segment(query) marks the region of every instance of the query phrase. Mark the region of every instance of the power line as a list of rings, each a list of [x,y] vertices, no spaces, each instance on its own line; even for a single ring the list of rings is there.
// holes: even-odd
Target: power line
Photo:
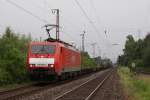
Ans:
[[[101,36],[98,29],[96,27],[93,23],[92,21],[87,14],[83,8],[78,1],[79,0],[75,0],[76,3],[79,7],[83,13],[85,17],[89,22],[97,34],[97,35],[101,37]],[[103,39],[103,38],[102,37],[102,39]]]
[[[79,7],[83,13],[85,17],[89,22],[93,28],[94,30],[97,34],[97,35],[101,37],[101,35],[99,31],[95,25],[85,11],[78,1],[79,0],[75,0],[76,3]],[[105,41],[103,37],[100,39],[100,38],[98,39],[105,43]],[[96,42],[98,43],[97,40]],[[107,42],[108,42],[108,41],[107,40]]]
[[[49,9],[51,5],[49,4],[47,0],[43,0],[43,4],[44,4],[46,8],[46,4]]]
[[[97,15],[95,6],[93,0],[90,0],[90,3],[91,7],[95,10],[93,10],[95,14],[95,16],[98,22],[98,24],[102,26],[101,24],[100,17]],[[110,44],[110,40],[107,38],[109,38],[106,33],[108,32],[105,30],[104,31],[106,37],[105,38],[107,39],[107,43]],[[105,31],[106,31],[106,32],[105,33]]]
[[[75,39],[75,37],[71,35],[66,31],[65,32],[63,27],[63,30],[60,31],[67,34],[64,35],[71,38],[74,40],[78,40],[77,38]],[[74,26],[68,19],[68,17],[66,20],[65,16],[60,18],[63,19],[66,24],[66,22],[70,24],[69,25],[71,24],[73,28]],[[51,6],[48,2],[47,0],[42,0],[44,5],[46,6],[44,7],[48,6],[47,7]],[[51,9],[51,8],[50,7],[50,9]],[[60,11],[61,13],[61,10]],[[61,15],[60,14],[60,16],[61,16]]]
[[[89,21],[91,23],[92,23],[91,19],[90,19],[82,7],[78,1],[79,0],[75,0],[76,3],[79,7],[85,16]]]
[[[46,11],[45,8],[44,9],[41,5],[34,1],[30,0],[30,3],[34,3],[34,6],[39,9],[40,7],[40,11],[41,10],[45,12]],[[35,3],[36,3],[36,4],[35,5]]]
[[[51,6],[47,0],[42,0],[43,2],[43,4],[45,8],[45,10],[50,11],[48,10],[53,8]]]
[[[91,7],[95,10],[93,10],[95,14],[95,16],[99,24],[101,25],[101,22],[99,16],[97,14],[96,9],[94,5],[93,0],[90,0],[90,3]]]
[[[89,0],[90,2],[91,8],[93,8],[93,10],[95,17],[97,20],[99,25],[101,25],[101,22],[99,17],[97,13],[97,11],[94,4],[93,0]]]
[[[110,44],[109,40],[108,41],[106,40],[107,37],[105,39],[101,36],[101,34],[97,28],[85,11],[82,6],[80,5],[80,3],[78,2],[78,0],[75,0],[76,3],[79,7],[88,21],[89,21],[89,23],[90,23],[94,30],[97,33],[98,36],[102,37],[101,39],[99,38],[99,40],[100,40],[106,44],[107,41],[107,44]],[[97,41],[96,41],[97,42]],[[106,41],[106,42],[105,41]]]
[[[40,21],[45,22],[43,23],[48,23],[48,21],[44,19],[43,19],[38,16],[34,14],[28,10],[24,8],[18,4],[17,4],[14,2],[10,0],[6,0],[8,3],[18,8],[28,14],[32,16]],[[65,35],[70,37],[73,39],[72,36],[69,36],[69,34],[67,35],[65,33]]]
[[[75,39],[75,38],[65,31],[64,32],[64,28],[63,31],[60,32],[66,33],[65,36],[66,36],[73,39],[74,41]],[[50,3],[47,2],[47,0],[43,0],[43,4],[45,5],[45,8],[47,4],[47,7],[52,6],[48,4]],[[66,23],[68,20],[68,18],[66,21],[66,19],[62,17],[60,18],[65,20]],[[68,22],[70,26],[70,24],[72,23]],[[77,37],[76,39],[78,40]],[[50,7],[50,9],[51,9],[51,8]],[[61,12],[61,11],[60,10],[60,12]],[[61,16],[61,15],[60,14],[60,16]],[[72,25],[73,27],[73,24]]]
[[[48,23],[48,21],[44,19],[43,19],[29,11],[30,10],[27,10],[21,6],[10,0],[6,0],[8,3],[14,6],[23,11],[37,19],[42,22],[47,23]]]
[[[78,40],[80,39],[76,37],[68,33],[71,33],[67,31],[65,31],[64,29],[60,32],[67,33],[65,35],[73,39],[74,40]]]
[[[75,40],[74,42],[75,38],[70,35],[70,34],[65,31],[59,31],[65,34],[62,35],[64,35],[70,39],[69,41],[74,43],[77,44],[78,44]],[[77,37],[76,39],[78,40]],[[72,42],[72,40],[73,40],[73,41]]]
[[[59,31],[65,34],[62,34],[69,38],[73,40],[75,40],[70,34],[65,31]]]

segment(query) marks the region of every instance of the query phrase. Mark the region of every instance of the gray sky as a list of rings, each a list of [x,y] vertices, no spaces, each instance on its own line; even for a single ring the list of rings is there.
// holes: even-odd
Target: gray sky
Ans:
[[[108,57],[115,61],[118,55],[121,54],[125,43],[126,37],[128,34],[132,34],[138,40],[138,30],[142,31],[141,32],[140,37],[143,38],[150,30],[150,0],[77,0],[86,13],[90,20],[90,21],[86,18],[84,14],[80,8],[77,4],[76,0],[0,0],[0,34],[5,31],[6,26],[10,26],[15,32],[29,34],[30,32],[33,38],[38,38],[38,40],[41,36],[44,40],[47,36],[44,29],[40,27],[46,24],[21,10],[6,1],[11,1],[31,12],[42,19],[46,20],[50,23],[55,23],[55,15],[51,14],[51,9],[60,8],[60,19],[61,31],[60,33],[61,39],[67,42],[75,42],[80,48],[81,40],[80,34],[86,29],[86,37],[85,41],[86,49],[92,57],[92,50],[91,43],[97,42],[96,49],[96,55],[99,55],[99,47],[101,52],[100,54],[104,57]],[[96,32],[92,25],[96,27],[97,31]],[[112,46],[116,43],[121,45]],[[104,30],[107,30],[107,34],[104,33]]]

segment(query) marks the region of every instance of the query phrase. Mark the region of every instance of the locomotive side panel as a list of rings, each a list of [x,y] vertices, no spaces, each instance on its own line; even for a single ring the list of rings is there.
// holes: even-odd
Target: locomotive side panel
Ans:
[[[62,72],[66,72],[79,71],[81,69],[80,64],[80,53],[78,52],[65,47],[63,47],[61,48],[61,52],[62,56],[61,54],[62,64]]]

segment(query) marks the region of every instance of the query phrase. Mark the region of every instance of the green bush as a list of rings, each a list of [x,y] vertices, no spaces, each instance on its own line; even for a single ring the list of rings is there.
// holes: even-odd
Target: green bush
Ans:
[[[143,58],[145,66],[146,66],[150,68],[150,44],[148,47],[144,49],[142,58]]]
[[[137,68],[138,67],[144,67],[144,63],[142,59],[139,59],[134,61]]]
[[[82,60],[81,64],[82,62],[82,67],[87,68],[96,67],[96,63],[95,63],[94,59],[90,58],[89,54],[86,52],[82,53],[84,52],[81,52]]]
[[[29,80],[26,73],[25,64],[26,50],[27,52],[26,48],[27,42],[28,44],[30,40],[32,39],[27,37],[23,36],[25,37],[19,37],[21,36],[17,35],[10,30],[10,28],[7,28],[4,34],[0,40],[0,85],[3,85],[17,83],[25,82]],[[25,49],[22,49],[23,48]]]

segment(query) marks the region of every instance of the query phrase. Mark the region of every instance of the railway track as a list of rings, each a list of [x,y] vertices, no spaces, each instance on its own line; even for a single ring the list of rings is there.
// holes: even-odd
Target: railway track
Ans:
[[[150,75],[150,72],[142,71],[140,73],[148,75]]]
[[[57,84],[53,85],[55,84],[50,84],[49,86],[49,84],[35,83],[36,84],[27,85],[29,86],[24,86],[14,89],[5,91],[1,91],[0,94],[0,100],[12,100],[12,97],[14,99],[18,99],[18,98],[32,94],[32,93],[40,91],[44,89],[53,87],[57,85],[59,84]]]
[[[30,96],[33,94],[49,89],[65,84],[73,81],[76,80],[87,77],[91,75],[92,75],[92,73],[88,75],[83,75],[79,77],[73,79],[57,82],[53,82],[50,84],[44,84],[44,85],[39,83],[33,84],[31,85],[18,88],[6,91],[1,91],[0,94],[0,100],[16,100]]]
[[[111,71],[106,72],[99,76],[93,79],[89,80],[82,84],[76,87],[71,90],[70,90],[59,96],[53,99],[56,100],[90,100],[94,95],[100,88],[111,75],[113,71],[114,70],[109,70]]]

